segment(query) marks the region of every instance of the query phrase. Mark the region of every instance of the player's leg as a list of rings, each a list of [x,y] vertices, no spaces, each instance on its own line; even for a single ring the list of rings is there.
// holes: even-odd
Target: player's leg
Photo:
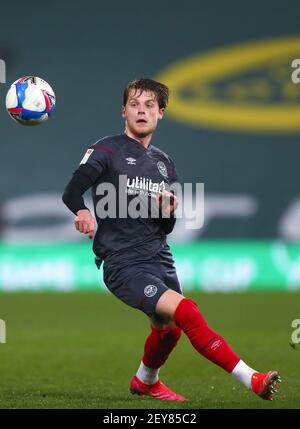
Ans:
[[[113,272],[105,271],[105,283],[111,292],[119,299],[131,307],[141,310],[151,319],[151,332],[146,340],[143,357],[139,368],[136,375],[133,376],[130,385],[130,389],[133,394],[151,396],[158,399],[169,400],[186,400],[182,396],[178,395],[173,392],[158,380],[158,372],[160,367],[166,360],[179,339],[181,331],[171,319],[167,320],[156,315],[155,310],[157,302],[162,294],[168,289],[162,280],[157,276],[150,273],[153,269],[152,265],[142,265],[135,267],[130,267],[126,270],[120,269]]]
[[[131,381],[131,392],[141,395],[145,395],[155,397],[156,399],[176,401],[183,401],[185,398],[173,392],[159,380],[159,373],[161,366],[165,363],[181,336],[181,329],[176,326],[175,323],[166,320],[162,323],[158,323],[156,318],[151,318],[151,334],[147,337],[144,348],[144,354],[137,372]]]
[[[151,325],[151,332],[146,340],[144,348],[144,353],[137,375],[144,383],[150,384],[156,382],[158,378],[160,368],[166,361],[179,340],[182,333],[181,329],[175,324],[171,317],[162,317],[155,313],[156,302],[150,315]],[[167,254],[165,255],[157,254],[154,266],[155,266],[156,272],[164,282],[166,286],[182,295],[182,291],[177,277],[176,272],[171,255]],[[165,288],[163,292],[167,289]],[[159,298],[155,301],[157,302]]]
[[[185,400],[185,398],[175,393],[162,383],[159,379],[159,373],[160,369],[166,361],[182,335],[182,332],[170,318],[162,318],[155,314],[150,316],[151,326],[151,331],[145,342],[144,349],[144,353],[139,367],[135,375],[132,379],[130,385],[131,392],[141,395],[151,396],[162,400],[181,401]]]
[[[166,361],[182,335],[182,331],[174,322],[171,318],[161,317],[155,313],[156,304],[160,296],[168,289],[161,279],[151,274],[144,274],[141,276],[136,276],[136,282],[140,285],[144,286],[140,289],[145,291],[144,283],[152,283],[151,287],[157,288],[157,296],[152,298],[151,302],[144,296],[142,307],[143,307],[150,319],[151,323],[150,327],[151,331],[146,340],[144,346],[144,352],[138,369],[130,384],[130,389],[132,393],[149,396],[162,400],[177,401],[183,401],[185,398],[175,393],[162,383],[159,379],[159,371]]]
[[[272,394],[276,392],[275,388],[277,384],[281,379],[276,371],[270,371],[266,374],[258,372],[246,365],[227,343],[226,340],[214,331],[208,326],[197,305],[194,301],[185,298],[181,295],[171,290],[167,290],[160,298],[157,304],[156,309],[157,314],[164,318],[172,318],[178,327],[186,334],[194,348],[202,355],[231,374],[240,381],[247,387],[265,399],[272,399]]]
[[[159,372],[161,367],[165,363],[173,349],[174,349],[181,336],[182,332],[180,328],[178,328],[174,322],[170,320],[158,320],[158,318],[152,317],[151,319],[151,331],[145,342],[144,349],[144,353],[136,375],[144,384],[153,384],[157,382],[159,378]]]

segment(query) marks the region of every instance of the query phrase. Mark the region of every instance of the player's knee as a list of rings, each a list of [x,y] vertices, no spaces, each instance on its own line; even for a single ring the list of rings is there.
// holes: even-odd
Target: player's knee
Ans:
[[[167,289],[161,296],[156,306],[156,312],[160,317],[167,318],[171,321],[173,320],[174,314],[178,305],[184,298],[182,295],[170,289]]]

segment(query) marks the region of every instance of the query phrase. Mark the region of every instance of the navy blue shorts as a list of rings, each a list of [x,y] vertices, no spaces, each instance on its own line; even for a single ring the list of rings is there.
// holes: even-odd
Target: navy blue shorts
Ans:
[[[124,263],[104,263],[104,281],[107,287],[115,296],[128,305],[142,311],[151,317],[155,315],[156,304],[161,296],[166,290],[171,289],[181,294],[182,292],[177,276],[172,255],[168,247],[164,247],[155,255],[143,260],[132,260],[125,265]]]

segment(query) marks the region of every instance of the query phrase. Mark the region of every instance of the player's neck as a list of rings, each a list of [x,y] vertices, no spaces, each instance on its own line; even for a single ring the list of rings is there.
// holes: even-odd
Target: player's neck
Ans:
[[[149,146],[151,141],[152,135],[152,133],[144,137],[141,137],[137,136],[131,132],[126,127],[125,132],[125,134],[129,137],[137,141],[141,144],[147,149]]]

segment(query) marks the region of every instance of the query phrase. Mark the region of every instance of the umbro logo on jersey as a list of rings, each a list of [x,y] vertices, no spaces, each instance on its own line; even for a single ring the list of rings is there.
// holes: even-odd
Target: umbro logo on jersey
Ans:
[[[136,165],[136,159],[131,157],[127,157],[129,158],[126,158],[127,164],[130,165]]]

